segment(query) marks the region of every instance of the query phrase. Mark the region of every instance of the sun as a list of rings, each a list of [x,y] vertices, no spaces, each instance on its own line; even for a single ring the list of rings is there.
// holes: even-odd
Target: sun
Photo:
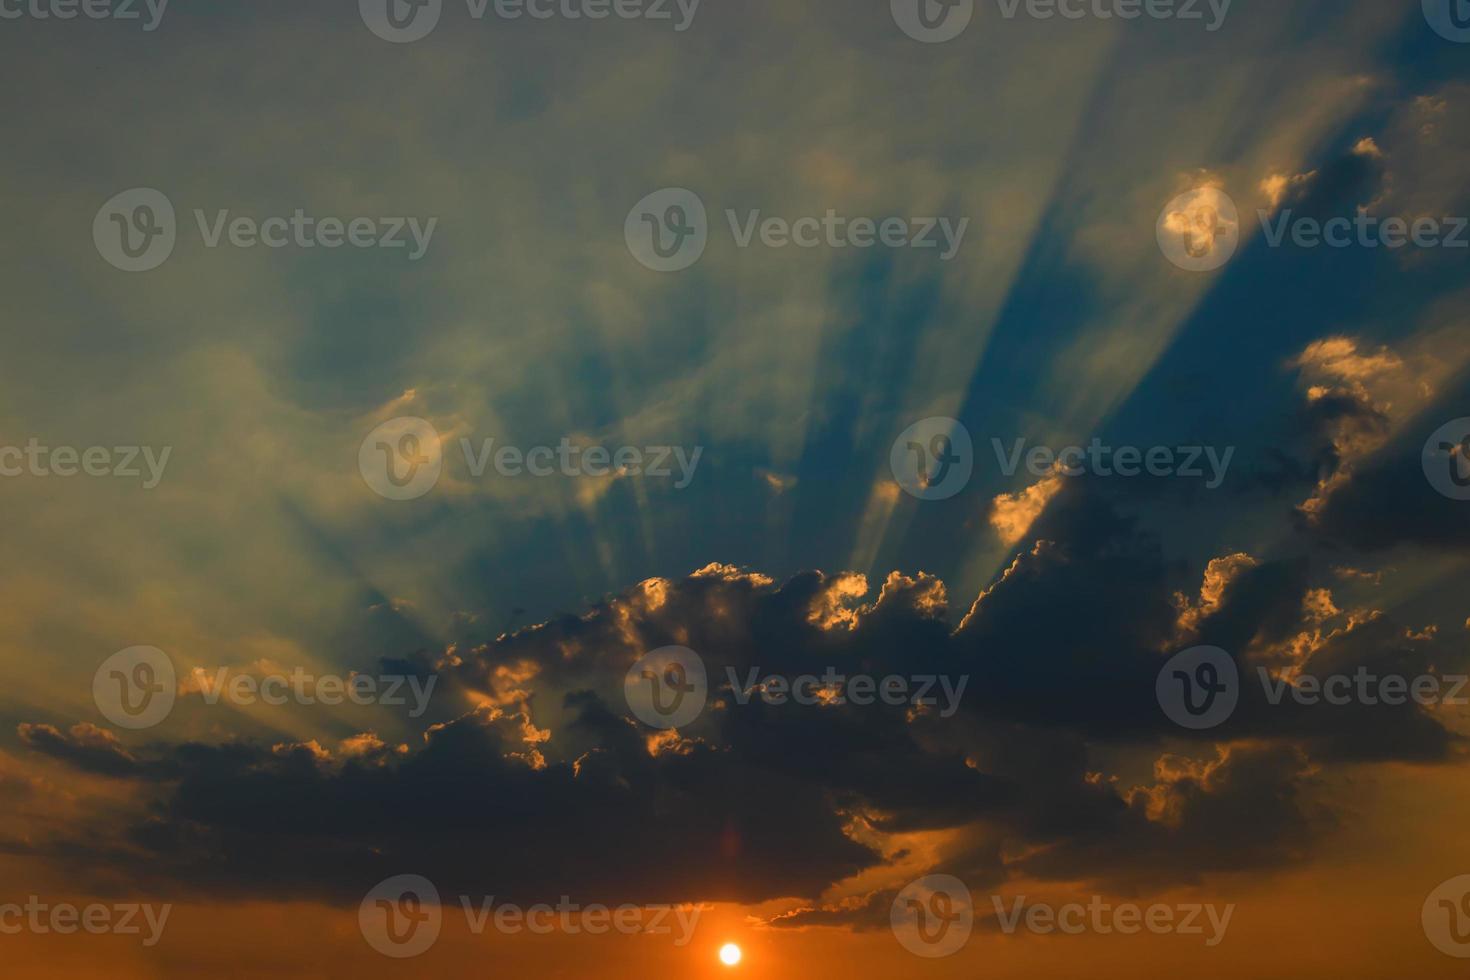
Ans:
[[[719,954],[719,958],[724,965],[732,967],[740,963],[742,956],[742,952],[740,947],[733,943],[727,943],[721,947]]]

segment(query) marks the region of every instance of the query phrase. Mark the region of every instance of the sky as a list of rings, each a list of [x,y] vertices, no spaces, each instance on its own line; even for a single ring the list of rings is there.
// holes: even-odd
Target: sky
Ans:
[[[1465,0],[494,0],[0,1],[0,292],[0,597],[0,964],[22,977],[602,976],[939,978],[1460,976],[1470,955],[1470,758],[1470,217],[1470,3]]]

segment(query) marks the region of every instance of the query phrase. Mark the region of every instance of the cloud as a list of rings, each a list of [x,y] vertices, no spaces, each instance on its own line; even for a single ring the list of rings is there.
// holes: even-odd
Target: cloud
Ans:
[[[1389,492],[1390,481],[1403,490],[1418,485],[1425,505],[1438,510],[1428,498],[1433,495],[1417,464],[1404,457],[1411,451],[1417,454],[1424,440],[1413,443],[1414,433],[1406,431],[1430,406],[1444,399],[1447,385],[1452,388],[1470,358],[1470,349],[1461,330],[1437,327],[1422,330],[1406,341],[1403,355],[1383,345],[1368,350],[1358,339],[1338,335],[1312,342],[1292,362],[1304,386],[1308,422],[1327,443],[1321,447],[1321,473],[1314,491],[1298,508],[1309,524],[1321,524],[1334,505],[1339,516],[1345,506],[1358,513],[1362,498]],[[1359,526],[1338,517],[1329,522],[1334,530],[1366,538],[1383,519],[1364,520]]]
[[[1260,189],[1267,198],[1272,208],[1278,207],[1289,194],[1293,196],[1300,195],[1317,175],[1316,170],[1303,174],[1290,175],[1282,174],[1271,174],[1260,183]]]
[[[986,881],[1012,874],[1163,886],[1216,868],[1273,867],[1304,857],[1333,816],[1318,798],[1315,775],[1324,760],[1449,759],[1457,743],[1437,718],[1410,705],[1313,712],[1246,694],[1235,719],[1199,737],[1172,727],[1153,700],[1161,663],[1185,641],[1221,645],[1235,653],[1244,672],[1289,661],[1304,670],[1420,670],[1454,661],[1435,635],[1412,636],[1383,614],[1350,625],[1301,562],[1226,554],[1203,568],[1198,599],[1181,603],[1157,543],[1081,478],[1069,482],[1035,523],[1036,542],[973,602],[958,626],[950,622],[945,584],[932,575],[892,573],[874,596],[864,576],[806,571],[785,580],[719,563],[680,578],[647,580],[590,608],[475,645],[463,640],[404,662],[417,670],[437,670],[450,699],[478,706],[435,722],[409,747],[361,731],[329,751],[321,741],[160,745],[124,750],[110,734],[83,724],[65,735],[49,725],[24,726],[30,748],[85,770],[133,780],[145,808],[116,816],[127,842],[77,841],[59,827],[48,854],[115,853],[146,882],[246,895],[283,889],[343,902],[388,874],[412,868],[450,889],[487,890],[526,902],[574,892],[588,901],[757,901],[803,897],[814,911],[838,884],[883,872],[913,835],[956,834],[970,843],[935,860]],[[822,674],[830,668],[847,674],[965,677],[967,686],[954,714],[916,705],[775,705],[738,698],[748,676]],[[675,643],[697,650],[712,685],[706,711],[677,733],[657,733],[636,722],[622,700],[623,675],[644,652]],[[783,925],[861,917],[875,906],[860,902],[848,911],[795,913]],[[998,862],[997,834],[1030,855],[1011,868]],[[1141,765],[1155,772],[1149,783],[1123,777]],[[1291,648],[1304,631],[1317,639]]]
[[[1277,205],[1341,215],[1361,206],[1443,209],[1463,199],[1463,86],[1415,96],[1353,150],[1402,10],[1380,3],[1328,5],[1315,37],[1285,5],[1267,5],[1197,54],[1203,89],[1181,91],[1175,38],[1098,23],[1033,37],[986,31],[923,52],[894,33],[887,10],[767,2],[678,46],[625,31],[618,45],[579,43],[571,61],[522,31],[448,32],[401,52],[401,73],[348,70],[390,56],[347,12],[303,11],[287,35],[241,21],[230,36],[240,73],[196,71],[217,23],[188,15],[141,60],[84,32],[65,51],[14,43],[12,62],[48,99],[11,99],[32,138],[0,163],[16,192],[10,300],[16,321],[37,324],[6,357],[7,424],[25,436],[43,419],[57,440],[176,443],[178,462],[155,497],[125,496],[108,484],[10,483],[17,513],[5,635],[13,666],[54,649],[58,671],[11,671],[18,737],[34,764],[107,777],[102,834],[59,820],[33,845],[90,867],[111,862],[146,881],[222,892],[340,898],[403,866],[481,890],[659,900],[801,896],[816,920],[828,889],[888,869],[900,838],[951,834],[967,845],[937,859],[977,881],[1004,878],[1001,839],[1016,842],[1036,875],[1181,878],[1208,868],[1274,867],[1307,854],[1320,827],[1313,766],[1364,760],[1440,761],[1456,749],[1441,720],[1411,708],[1311,713],[1245,702],[1227,732],[1196,738],[1171,729],[1152,700],[1159,662],[1183,641],[1221,644],[1251,668],[1453,664],[1447,641],[1318,579],[1312,558],[1361,564],[1356,548],[1463,548],[1463,513],[1425,489],[1415,455],[1439,407],[1460,403],[1464,296],[1436,338],[1406,339],[1434,288],[1364,275],[1257,290],[1248,254],[1216,278],[1172,275],[1154,245],[1157,207],[1206,166]],[[1205,376],[1193,399],[1235,420],[1232,401],[1288,416],[1252,368],[1296,359],[1313,449],[1294,458],[1309,485],[1326,469],[1300,532],[1284,544],[1219,498],[1170,522],[1125,492],[1074,479],[917,509],[885,475],[894,420],[999,408],[1038,436],[1171,412],[1130,400],[1161,358],[1206,359],[1201,341],[1291,295],[1322,307],[1236,347],[1253,360]],[[446,679],[427,730],[303,710],[200,715],[182,698],[176,742],[147,744],[58,718],[94,717],[86,683],[99,657],[140,626],[189,668],[337,649]],[[641,482],[446,481],[421,507],[386,508],[362,487],[351,458],[370,418],[419,411],[443,432],[534,445],[581,433],[595,442],[709,442],[708,479],[677,496]],[[207,252],[186,234],[174,259],[145,279],[119,277],[99,263],[85,232],[98,201],[144,179],[190,208],[446,216],[431,259],[411,270],[374,256]],[[687,276],[652,278],[631,264],[618,234],[629,204],[667,182],[698,188],[713,215],[747,205],[767,213],[964,214],[976,219],[964,252],[941,274],[921,257],[739,250],[720,240]],[[713,670],[928,672],[971,677],[960,712],[741,706],[725,688],[688,732],[650,734],[622,708],[621,676],[643,651],[675,642],[696,647]],[[74,159],[69,117],[95,120],[94,152]],[[317,67],[308,86],[277,70],[281,55]],[[207,166],[167,138],[182,117]],[[1291,84],[1260,88],[1281,72],[1281,39],[1292,40]],[[536,625],[509,633],[507,611],[524,605]],[[1298,434],[1270,419],[1260,438],[1287,444]],[[56,547],[57,528],[80,529],[85,547]],[[650,119],[679,134],[649,150]],[[854,916],[882,916],[882,898],[856,901]],[[583,145],[599,147],[597,178],[588,181]],[[380,152],[386,118],[397,126],[392,154]],[[329,117],[331,140],[300,141]],[[118,80],[99,90],[81,64]],[[1013,134],[996,153],[984,133]]]
[[[34,750],[64,761],[84,771],[109,776],[130,776],[139,774],[143,769],[137,758],[125,749],[111,731],[83,722],[72,726],[66,734],[50,724],[20,724],[17,732],[23,744]]]
[[[999,494],[992,502],[989,521],[1004,545],[1011,546],[1023,539],[1047,505],[1061,489],[1064,478],[1060,473],[1054,473],[1022,491],[1012,494]]]

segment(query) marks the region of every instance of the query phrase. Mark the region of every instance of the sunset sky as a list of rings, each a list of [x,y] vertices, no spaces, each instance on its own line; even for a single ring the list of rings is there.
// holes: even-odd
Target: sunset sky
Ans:
[[[1007,0],[622,0],[597,19],[598,0],[558,0],[514,18],[473,2],[136,0],[139,17],[44,16],[59,0],[0,0],[0,325],[0,668],[0,977],[544,977],[1349,978],[1464,976],[1470,926],[1470,682],[1470,493],[1470,235],[1470,11],[1467,0],[1199,0],[1202,18],[1105,16],[1116,0],[1062,3],[1078,17],[1039,17]],[[1223,933],[1006,928],[1015,904],[1231,909]],[[637,909],[673,931],[471,928],[492,903]],[[769,699],[772,686],[824,673],[933,682],[933,703]],[[5,906],[169,908],[156,933],[41,929]],[[1439,701],[1306,703],[1286,690],[1344,675],[1439,684]],[[896,924],[911,895],[932,915],[936,881],[963,884],[965,927],[943,951]],[[415,957],[383,954],[374,915],[442,918],[437,939]],[[1223,664],[1229,717],[1182,724],[1169,691],[1214,683]],[[1100,468],[1089,445],[1196,460],[1200,475]],[[691,717],[662,725],[638,697],[662,698],[688,679]],[[1346,246],[1305,242],[1295,222],[1353,221]],[[397,698],[331,698],[326,680],[393,685]],[[399,875],[432,882],[443,904],[400,901]],[[1357,237],[1393,217],[1410,230],[1399,248]],[[668,647],[694,653],[700,676],[664,670]],[[130,683],[168,707],[140,723]]]

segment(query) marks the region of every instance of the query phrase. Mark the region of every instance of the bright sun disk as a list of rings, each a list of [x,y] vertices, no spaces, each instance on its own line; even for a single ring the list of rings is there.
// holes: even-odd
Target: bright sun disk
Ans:
[[[719,957],[722,963],[728,966],[734,966],[738,964],[742,957],[742,952],[739,946],[733,943],[727,943],[719,950]]]

